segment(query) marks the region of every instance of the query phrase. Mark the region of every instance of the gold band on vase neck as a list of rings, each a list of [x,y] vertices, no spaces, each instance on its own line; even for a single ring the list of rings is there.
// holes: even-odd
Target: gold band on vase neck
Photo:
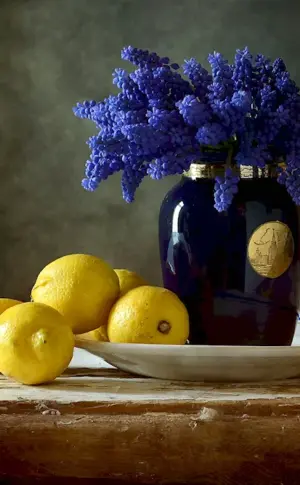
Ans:
[[[217,176],[221,176],[224,175],[224,172],[228,165],[222,164],[196,163],[192,163],[188,171],[184,172],[184,176],[194,180],[206,178],[207,179],[213,179]],[[242,179],[272,178],[278,176],[277,167],[272,165],[268,165],[263,168],[242,165],[238,167],[237,166],[231,167],[233,171],[237,175]]]

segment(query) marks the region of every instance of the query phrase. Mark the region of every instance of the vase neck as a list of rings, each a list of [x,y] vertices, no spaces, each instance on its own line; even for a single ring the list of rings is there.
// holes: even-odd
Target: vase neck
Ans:
[[[218,176],[223,176],[226,168],[229,166],[224,162],[224,164],[192,163],[188,171],[184,172],[184,176],[194,180],[206,178],[207,179],[214,179]],[[272,178],[276,178],[278,176],[277,167],[272,165],[267,165],[263,168],[242,165],[238,167],[236,166],[231,167],[234,173],[242,179]]]

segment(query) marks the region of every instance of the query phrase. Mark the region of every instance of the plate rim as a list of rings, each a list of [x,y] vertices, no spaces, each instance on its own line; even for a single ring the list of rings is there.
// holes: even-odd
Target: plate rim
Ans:
[[[86,346],[91,345],[94,347],[102,348],[102,350],[107,349],[107,351],[119,350],[136,351],[144,349],[145,350],[157,351],[161,354],[168,354],[176,352],[186,354],[190,348],[192,354],[196,351],[209,351],[213,353],[231,352],[234,351],[234,354],[238,352],[244,355],[265,354],[278,354],[278,352],[284,350],[288,353],[297,354],[300,350],[300,345],[280,346],[239,346],[217,345],[186,345],[154,344],[128,343],[121,343],[103,342],[85,338],[83,339],[76,337],[75,340],[75,347],[88,350]]]

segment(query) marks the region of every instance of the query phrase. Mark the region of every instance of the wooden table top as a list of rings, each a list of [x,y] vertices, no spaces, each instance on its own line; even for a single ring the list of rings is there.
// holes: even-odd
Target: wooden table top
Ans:
[[[269,484],[299,485],[300,477],[300,379],[260,384],[209,384],[164,381],[133,376],[114,369],[69,369],[63,376],[48,386],[26,387],[0,376],[0,483],[43,483],[68,484],[93,483],[198,484]]]

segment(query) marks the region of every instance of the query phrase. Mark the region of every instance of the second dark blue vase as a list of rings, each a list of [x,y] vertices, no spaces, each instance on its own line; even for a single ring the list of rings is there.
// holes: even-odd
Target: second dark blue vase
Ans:
[[[267,176],[255,176],[240,180],[239,191],[227,212],[218,213],[214,206],[213,190],[215,181],[211,178],[184,177],[166,196],[161,207],[159,223],[160,251],[163,279],[165,287],[175,292],[186,305],[190,318],[190,344],[230,345],[291,345],[297,319],[299,250],[298,245],[299,238],[297,210],[286,190],[274,178]]]

